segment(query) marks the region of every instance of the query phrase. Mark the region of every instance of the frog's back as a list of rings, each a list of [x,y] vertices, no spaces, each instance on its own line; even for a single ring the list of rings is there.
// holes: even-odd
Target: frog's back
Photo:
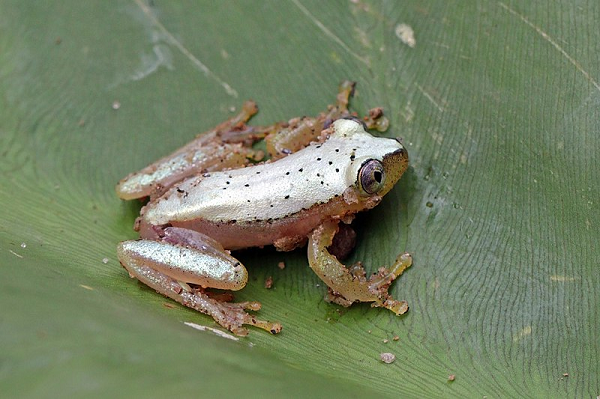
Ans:
[[[212,173],[188,179],[174,186],[159,199],[145,207],[141,216],[143,224],[154,226],[173,225],[186,227],[203,232],[221,241],[215,234],[230,241],[236,241],[236,245],[223,245],[230,248],[267,245],[284,236],[292,235],[299,236],[306,235],[325,218],[346,212],[342,197],[348,188],[356,185],[357,172],[365,159],[378,158],[401,147],[395,140],[376,138],[365,132],[354,134],[350,137],[335,134],[323,143],[313,143],[304,149],[279,160],[239,169]]]

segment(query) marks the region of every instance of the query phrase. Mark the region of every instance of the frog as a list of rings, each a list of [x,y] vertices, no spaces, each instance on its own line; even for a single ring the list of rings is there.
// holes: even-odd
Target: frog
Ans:
[[[346,239],[336,246],[336,238],[344,236],[356,213],[375,207],[394,186],[408,167],[408,154],[400,139],[374,136],[366,130],[386,131],[389,123],[381,108],[374,108],[362,120],[348,110],[349,99],[354,95],[355,82],[344,81],[340,86],[335,104],[315,117],[300,117],[266,126],[254,126],[246,123],[259,110],[253,101],[245,101],[240,112],[167,156],[124,178],[116,186],[117,195],[124,200],[148,198],[133,226],[140,238],[119,242],[117,249],[118,259],[129,275],[163,295],[213,318],[215,322],[239,336],[245,336],[250,331],[244,326],[253,326],[275,334],[282,330],[282,323],[258,319],[254,313],[262,308],[259,301],[233,302],[232,292],[242,289],[248,281],[248,270],[231,252],[247,248],[273,245],[277,251],[290,251],[306,246],[309,266],[327,286],[326,301],[347,307],[357,302],[370,302],[373,307],[387,308],[398,316],[407,312],[408,302],[394,299],[388,292],[391,283],[413,263],[409,253],[401,253],[389,268],[381,267],[369,277],[360,262],[348,267],[341,262],[354,245]],[[265,141],[265,150],[256,149],[259,140]]]

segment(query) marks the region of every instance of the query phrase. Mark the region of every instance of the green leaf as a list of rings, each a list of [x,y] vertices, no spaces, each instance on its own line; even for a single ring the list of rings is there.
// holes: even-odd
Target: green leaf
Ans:
[[[600,144],[599,3],[591,2],[340,1],[292,0],[288,2],[80,1],[44,2],[0,0],[0,392],[9,397],[188,395],[204,396],[431,397],[595,397],[600,394],[599,152]],[[324,287],[308,267],[304,251],[248,250],[237,254],[253,276],[237,300],[258,300],[264,305],[259,317],[283,322],[284,331],[276,337],[257,330],[237,342],[194,329],[183,322],[216,327],[212,319],[177,305],[130,279],[116,260],[115,247],[118,241],[135,237],[132,225],[140,204],[121,202],[113,192],[118,179],[166,154],[226,118],[249,97],[257,101],[262,110],[252,123],[263,124],[318,112],[333,101],[338,83],[346,78],[359,82],[352,108],[361,114],[371,107],[383,105],[392,123],[387,136],[402,136],[411,156],[411,168],[380,206],[356,219],[360,242],[351,261],[363,260],[369,269],[388,264],[403,250],[414,254],[414,265],[391,288],[395,298],[408,300],[412,310],[402,318],[364,304],[345,309],[323,302]],[[387,365],[378,360],[381,352],[395,353],[396,361]],[[275,281],[271,291],[262,286],[267,275]]]

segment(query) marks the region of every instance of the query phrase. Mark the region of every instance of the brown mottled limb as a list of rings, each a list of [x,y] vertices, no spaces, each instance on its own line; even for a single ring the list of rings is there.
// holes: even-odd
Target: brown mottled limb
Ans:
[[[240,336],[248,335],[248,329],[242,325],[251,325],[265,330],[273,334],[280,332],[282,328],[281,323],[260,320],[244,311],[247,310],[258,311],[262,305],[258,302],[248,302],[232,303],[219,301],[208,294],[202,289],[195,289],[189,290],[172,278],[147,266],[140,266],[128,264],[124,266],[133,278],[137,279],[164,295],[182,304],[212,317],[221,326]]]
[[[264,137],[267,132],[259,132],[245,124],[259,109],[253,101],[246,101],[243,106],[241,112],[214,128],[199,135],[193,140],[169,155],[126,177],[117,184],[116,191],[119,197],[126,200],[147,197],[155,198],[161,195],[171,186],[187,177],[207,172],[236,168],[246,165],[249,159],[256,157],[255,151],[250,148],[253,142]]]
[[[386,308],[399,315],[404,313],[409,309],[406,302],[393,299],[388,293],[388,289],[392,281],[402,274],[404,270],[412,264],[412,257],[407,253],[399,255],[394,263],[389,269],[380,268],[376,274],[367,279],[365,271],[359,263],[349,269],[339,262],[335,256],[331,255],[327,249],[332,243],[333,238],[338,230],[338,221],[327,221],[313,231],[309,239],[308,250],[309,265],[331,290],[325,298],[329,301],[345,306],[349,306],[355,302],[373,302],[372,306]]]
[[[347,112],[350,97],[354,96],[355,87],[357,82],[345,80],[341,83],[338,90],[337,99],[337,103],[336,105],[339,110]]]
[[[251,117],[258,113],[258,108],[257,104],[253,101],[245,101],[240,112],[234,116],[221,123],[211,130],[205,133],[200,134],[196,137],[201,137],[206,134],[210,134],[214,132],[219,135],[223,135],[224,133],[232,131],[242,126],[251,119]]]
[[[330,105],[327,112],[323,112],[316,117],[311,117],[295,118],[281,125],[270,134],[265,139],[268,152],[273,160],[282,158],[307,146],[311,142],[318,141],[321,133],[331,122],[342,117],[349,115],[348,108],[349,98],[353,95],[355,82],[345,81],[340,86],[336,105]]]
[[[245,286],[248,278],[247,271],[243,265],[229,254],[217,241],[199,232],[173,227],[168,227],[162,231],[161,240],[152,240],[144,239],[120,242],[117,248],[117,254],[120,262],[131,275],[158,292],[200,312],[210,315],[222,326],[239,335],[247,335],[247,330],[242,326],[246,324],[253,325],[275,333],[281,330],[281,324],[258,320],[243,310],[259,310],[261,306],[259,302],[231,303],[232,295],[214,294],[204,289],[206,287],[237,291]]]

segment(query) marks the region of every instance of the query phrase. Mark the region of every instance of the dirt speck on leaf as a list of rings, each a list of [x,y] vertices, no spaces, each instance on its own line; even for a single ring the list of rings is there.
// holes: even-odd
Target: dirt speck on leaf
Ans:
[[[396,358],[394,354],[387,352],[385,352],[380,354],[380,359],[383,363],[390,364],[394,362]]]
[[[397,25],[395,29],[395,33],[398,38],[405,44],[412,48],[416,47],[416,40],[414,35],[414,31],[411,26],[406,24],[402,23]]]
[[[268,276],[265,281],[264,283],[264,287],[267,289],[271,289],[273,285],[273,280],[272,276]]]

